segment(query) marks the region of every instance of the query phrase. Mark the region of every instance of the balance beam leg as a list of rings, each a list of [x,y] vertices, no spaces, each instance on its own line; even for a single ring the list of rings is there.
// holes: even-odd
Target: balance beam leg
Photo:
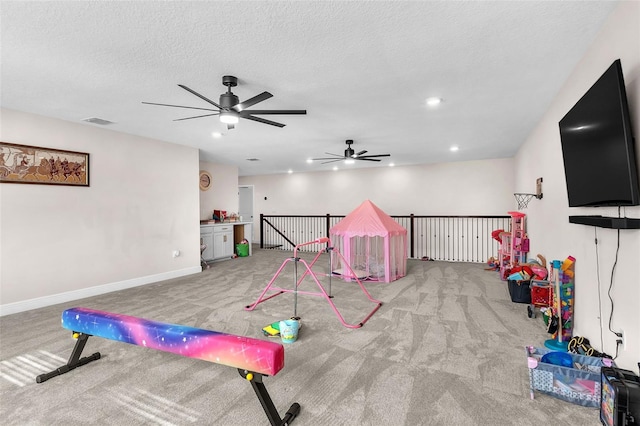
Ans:
[[[78,367],[100,358],[101,356],[99,352],[94,353],[88,357],[80,358],[82,352],[90,335],[80,333],[77,337],[76,343],[68,361],[67,364],[60,367],[59,368],[48,373],[44,373],[36,377],[36,383],[41,383],[52,378],[70,371]]]
[[[286,426],[291,424],[300,411],[300,405],[294,402],[285,414],[284,418],[281,419],[277,410],[265,386],[262,381],[262,375],[258,373],[254,373],[246,371],[247,370],[237,369],[242,377],[250,381],[251,385],[259,400],[272,426]]]

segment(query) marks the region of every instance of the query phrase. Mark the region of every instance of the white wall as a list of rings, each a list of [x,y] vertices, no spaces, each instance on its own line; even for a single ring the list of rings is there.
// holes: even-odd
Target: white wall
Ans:
[[[239,185],[254,185],[254,211],[253,242],[260,242],[260,214],[271,215],[317,215],[322,214],[347,215],[365,200],[370,200],[390,216],[411,214],[424,215],[504,215],[517,207],[513,192],[523,192],[515,189],[513,159],[500,159],[399,167],[377,168],[255,176],[240,176]]]
[[[228,214],[233,213],[237,213],[239,208],[238,181],[238,167],[236,166],[204,162],[200,162],[200,170],[204,170],[210,173],[212,177],[212,183],[210,189],[206,191],[200,191],[200,220],[207,220],[212,219],[213,210],[226,210]]]
[[[280,214],[287,215],[321,214],[346,215],[368,198],[389,215],[504,215],[517,207],[513,193],[522,191],[515,189],[513,159],[508,159],[489,160],[435,164],[431,165],[347,170],[307,173],[298,173],[239,177],[240,185],[254,185],[254,241],[259,241],[259,214]]]
[[[531,253],[542,253],[549,259],[561,260],[570,255],[576,257],[575,312],[574,335],[586,336],[597,349],[615,355],[615,336],[607,330],[612,306],[607,294],[611,281],[611,273],[614,266],[617,244],[617,231],[567,223],[569,215],[591,215],[618,216],[617,208],[569,208],[566,189],[558,122],[611,64],[616,59],[621,58],[637,151],[640,146],[640,2],[623,1],[614,11],[585,55],[556,97],[546,114],[516,156],[517,182],[524,187],[540,176],[544,177],[542,200],[532,200],[528,210],[528,231],[531,238]],[[611,293],[615,306],[611,329],[626,331],[627,349],[620,352],[617,365],[636,371],[640,353],[640,230],[621,230],[619,251]],[[622,210],[629,217],[640,218],[640,206]],[[598,238],[597,255],[595,241],[596,233]]]
[[[198,153],[196,149],[115,132],[95,125],[74,123],[3,109],[0,118],[0,141],[90,153],[90,187],[76,187],[30,184],[0,184],[0,265],[0,314],[7,314],[178,276],[199,272],[198,173]],[[182,254],[176,258],[171,255],[178,248]]]

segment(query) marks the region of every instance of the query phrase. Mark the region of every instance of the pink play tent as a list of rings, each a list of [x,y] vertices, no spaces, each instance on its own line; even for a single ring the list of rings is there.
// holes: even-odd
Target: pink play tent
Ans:
[[[367,279],[384,282],[390,282],[398,279],[406,275],[407,244],[406,245],[407,230],[399,224],[370,201],[367,200],[330,229],[330,236],[333,247],[341,253],[359,279]],[[354,278],[339,256],[332,254],[333,273],[340,275],[348,281]]]

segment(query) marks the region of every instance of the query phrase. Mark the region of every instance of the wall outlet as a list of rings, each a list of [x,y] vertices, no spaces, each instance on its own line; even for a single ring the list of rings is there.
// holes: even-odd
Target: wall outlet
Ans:
[[[624,351],[625,349],[626,351],[626,343],[625,334],[623,330],[617,333],[621,336],[617,336],[617,342],[619,342],[622,346]]]
[[[176,258],[180,256],[180,251],[181,250],[177,249],[173,251],[173,257]]]

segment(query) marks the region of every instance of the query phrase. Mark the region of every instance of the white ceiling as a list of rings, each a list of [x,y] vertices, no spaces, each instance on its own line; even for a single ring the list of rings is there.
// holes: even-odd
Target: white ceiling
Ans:
[[[0,1],[1,33],[1,107],[82,123],[81,119],[96,117],[115,122],[105,128],[199,148],[201,161],[238,165],[240,175],[329,170],[335,165],[344,168],[401,165],[512,157],[533,129],[594,38],[616,3],[608,1],[492,1],[472,2],[444,1],[149,1],[85,1],[18,2]],[[201,111],[145,105],[143,101],[209,108],[209,104],[177,86],[181,83],[217,102],[226,89],[221,82],[223,75],[235,75],[240,83],[233,91],[242,101],[268,90],[274,96],[251,109],[307,109],[307,115],[262,117],[287,124],[281,128],[241,119],[235,130],[226,130],[216,116],[173,122]],[[343,153],[346,139],[354,139],[354,151],[369,150],[368,154],[391,153],[380,163],[361,161],[354,164],[307,164],[305,159]],[[428,96],[442,97],[444,101],[437,110],[424,105]],[[213,131],[222,131],[223,138],[212,139]],[[453,144],[461,148],[455,154],[448,150]]]

